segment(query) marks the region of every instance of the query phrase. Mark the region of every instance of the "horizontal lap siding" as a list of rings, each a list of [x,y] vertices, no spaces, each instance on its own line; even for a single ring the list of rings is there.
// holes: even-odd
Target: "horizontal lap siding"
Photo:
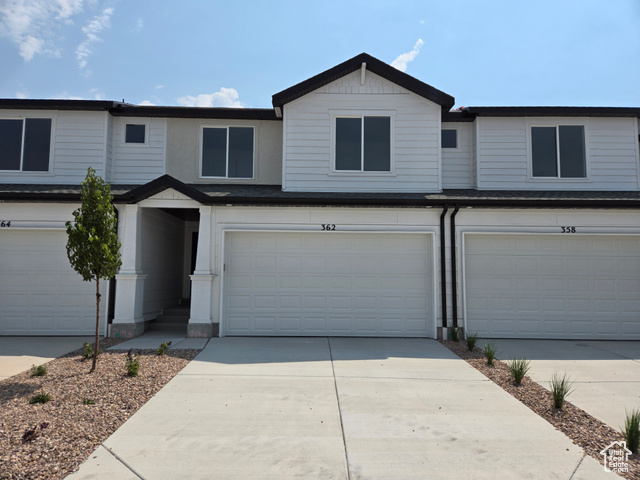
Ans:
[[[285,106],[284,139],[284,189],[291,191],[439,191],[438,143],[440,107],[417,96],[369,72],[364,86],[360,86],[360,72],[356,72]],[[392,133],[392,154],[395,163],[392,174],[370,174],[366,172],[345,174],[332,172],[332,114],[374,115],[389,111],[394,113],[394,129]]]
[[[472,173],[472,144],[473,124],[469,123],[442,123],[442,129],[456,129],[458,146],[454,149],[442,149],[442,185],[443,189],[469,188],[473,188],[474,185]]]
[[[115,118],[113,129],[113,165],[112,182],[117,183],[145,183],[165,174],[166,142],[166,119],[150,119],[145,133],[148,138],[147,144],[124,144],[124,135],[125,123],[145,123],[149,119]]]
[[[511,118],[478,118],[478,188],[483,189],[509,189],[532,190],[548,189],[579,190],[637,190],[639,186],[638,179],[638,146],[636,120],[624,118],[543,118],[539,119]],[[527,134],[531,125],[554,125],[558,123],[585,125],[588,178],[583,180],[573,179],[567,181],[553,179],[547,180],[530,178],[529,155],[527,140]]]

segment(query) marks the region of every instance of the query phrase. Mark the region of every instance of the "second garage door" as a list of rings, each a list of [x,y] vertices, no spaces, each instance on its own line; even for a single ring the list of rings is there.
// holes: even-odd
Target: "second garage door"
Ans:
[[[595,339],[640,339],[640,236],[554,235],[494,235],[466,234],[465,239],[465,277],[467,329],[483,337]]]
[[[433,335],[433,276],[431,235],[425,234],[384,234],[328,232],[313,233],[247,232],[229,232],[225,239],[226,257],[224,289],[223,334],[230,335],[378,336],[401,336],[424,337]]]
[[[38,231],[1,229],[0,236],[1,247],[0,252],[0,335],[86,335],[95,332],[95,283],[83,282],[81,276],[74,271],[68,261],[65,248],[67,237],[65,231]]]

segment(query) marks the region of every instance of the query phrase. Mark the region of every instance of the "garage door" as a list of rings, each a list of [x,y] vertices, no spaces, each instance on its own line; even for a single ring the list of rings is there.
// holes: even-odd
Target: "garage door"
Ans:
[[[477,332],[480,336],[501,338],[640,339],[640,236],[522,235],[467,235],[465,237],[465,277],[467,326],[469,332]]]
[[[13,231],[4,228],[0,233],[0,335],[67,335],[90,334],[95,331],[95,284],[82,281],[81,277],[71,268],[66,255],[66,233],[62,231]]]
[[[424,337],[433,335],[432,250],[431,236],[424,234],[385,234],[326,232],[312,233],[258,233],[232,232],[226,236],[226,266],[223,322],[225,335],[386,336],[403,336]]]

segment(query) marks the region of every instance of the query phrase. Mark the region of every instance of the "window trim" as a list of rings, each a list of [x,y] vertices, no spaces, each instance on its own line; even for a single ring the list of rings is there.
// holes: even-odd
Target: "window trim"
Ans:
[[[0,115],[0,120],[18,120],[22,121],[22,134],[20,150],[20,170],[0,170],[0,175],[38,175],[42,176],[46,175],[51,176],[53,171],[54,147],[55,117],[48,112],[44,115],[39,115],[37,111],[31,114],[13,115],[4,116]],[[32,171],[27,171],[23,170],[24,154],[24,144],[26,131],[25,126],[25,122],[29,119],[46,119],[51,121],[49,140],[49,149],[48,170]]]
[[[233,124],[227,125],[201,124],[199,131],[199,143],[198,166],[198,178],[203,179],[209,179],[213,178],[218,179],[225,179],[233,181],[248,181],[256,179],[256,156],[257,130],[257,126],[253,125],[243,125]],[[229,134],[230,128],[250,128],[253,130],[252,173],[252,177],[229,177]],[[203,170],[203,155],[204,129],[211,128],[226,129],[226,176],[205,176],[202,174]]]
[[[441,150],[452,151],[459,150],[460,146],[460,133],[458,128],[442,127],[441,126],[440,133],[440,146]],[[456,146],[454,147],[444,147],[442,141],[442,132],[446,130],[455,131],[456,133]]]
[[[567,182],[572,183],[587,182],[591,181],[589,155],[589,141],[588,136],[589,124],[588,119],[576,117],[575,119],[558,120],[554,119],[537,119],[526,122],[526,129],[528,180],[534,182]],[[561,164],[559,134],[559,126],[582,126],[584,130],[585,177],[561,177]],[[554,127],[556,132],[556,150],[557,176],[533,176],[533,150],[532,127]]]
[[[396,110],[329,110],[330,122],[330,163],[329,176],[396,176],[395,169],[395,141],[394,139]],[[337,125],[336,118],[358,118],[363,119],[366,117],[388,117],[390,121],[390,167],[389,171],[370,171],[364,170],[364,141],[361,146],[361,170],[338,170],[336,167]],[[364,134],[364,120],[361,123],[361,139]]]
[[[137,120],[133,121],[124,121],[122,126],[122,130],[121,145],[128,147],[132,147],[136,148],[149,146],[150,134],[150,121],[146,120]],[[145,142],[141,143],[130,142],[126,142],[126,129],[127,125],[145,125]]]

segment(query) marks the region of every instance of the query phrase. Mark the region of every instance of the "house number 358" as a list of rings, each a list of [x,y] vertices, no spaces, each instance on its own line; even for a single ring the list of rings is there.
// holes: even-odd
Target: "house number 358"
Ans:
[[[334,224],[321,224],[321,230],[326,231],[335,231],[336,229],[336,225]]]
[[[576,227],[574,226],[562,226],[561,229],[561,233],[576,233]]]

